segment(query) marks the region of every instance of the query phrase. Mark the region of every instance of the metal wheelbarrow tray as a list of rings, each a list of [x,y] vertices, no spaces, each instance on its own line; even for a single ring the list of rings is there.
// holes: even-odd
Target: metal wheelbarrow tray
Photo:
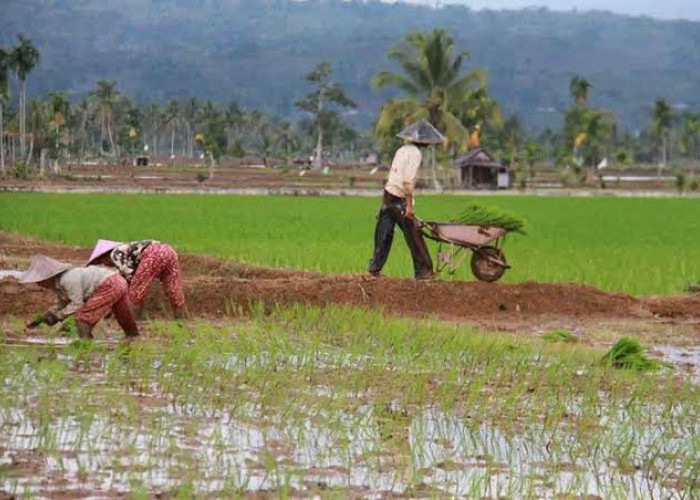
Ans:
[[[445,223],[441,222],[419,221],[419,228],[424,236],[438,243],[438,251],[436,269],[437,274],[446,271],[452,275],[464,262],[468,255],[467,250],[472,250],[471,269],[474,275],[479,281],[494,282],[501,278],[505,272],[510,267],[507,263],[502,247],[508,230],[498,227],[476,226],[449,222]]]

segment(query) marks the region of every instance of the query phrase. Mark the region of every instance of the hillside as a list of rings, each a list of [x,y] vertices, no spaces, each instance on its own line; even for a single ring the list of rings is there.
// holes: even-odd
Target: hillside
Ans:
[[[477,12],[455,5],[436,10],[412,5],[333,0],[292,1],[283,0],[5,0],[0,19],[0,45],[14,44],[14,34],[21,32],[32,38],[43,56],[39,67],[30,75],[29,88],[32,94],[61,89],[75,98],[90,90],[98,79],[117,79],[119,88],[141,100],[160,100],[191,95],[223,101],[235,96],[247,107],[258,107],[279,115],[292,114],[294,101],[307,91],[303,75],[323,58],[332,61],[337,76],[360,105],[361,118],[368,122],[386,95],[378,95],[369,88],[370,77],[386,64],[386,49],[411,30],[445,27],[452,31],[460,48],[470,48],[474,64],[488,69],[491,91],[507,111],[516,111],[530,124],[558,123],[560,110],[569,104],[568,82],[573,73],[583,74],[593,83],[592,104],[615,108],[629,129],[644,126],[652,100],[661,96],[696,110],[700,105],[700,23],[633,18],[601,12],[578,14],[538,10]]]

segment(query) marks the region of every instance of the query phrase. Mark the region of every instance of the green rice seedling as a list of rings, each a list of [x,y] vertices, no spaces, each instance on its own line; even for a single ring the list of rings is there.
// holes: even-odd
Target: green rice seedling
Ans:
[[[524,228],[525,224],[521,218],[504,211],[497,207],[491,207],[475,204],[471,204],[466,207],[457,220],[463,224],[495,227],[499,227],[511,232],[515,232],[525,234]]]
[[[622,337],[610,350],[602,359],[603,362],[613,367],[627,370],[638,371],[651,371],[656,370],[660,367],[659,363],[651,359],[645,354],[645,350],[638,340],[628,337]]]
[[[578,342],[578,337],[571,332],[563,330],[552,330],[554,331],[549,331],[542,334],[542,340],[549,343],[574,343]]]
[[[94,244],[95,234],[108,234],[119,240],[155,238],[171,243],[180,251],[206,254],[258,265],[316,270],[326,273],[363,273],[372,250],[372,233],[378,200],[361,198],[221,196],[85,194],[42,194],[0,193],[0,231],[17,231],[54,241],[87,246]],[[580,282],[608,290],[639,294],[679,293],[700,277],[700,261],[693,255],[700,242],[700,205],[690,199],[571,198],[512,196],[479,198],[486,205],[495,203],[528,221],[528,238],[514,238],[507,241],[505,251],[512,268],[502,279],[507,282]],[[419,216],[425,220],[448,220],[463,209],[472,199],[462,196],[423,196],[419,202]],[[410,255],[404,245],[395,245],[385,271],[390,276],[412,276]],[[455,275],[457,280],[474,280],[467,266]],[[41,215],[52,212],[50,221]]]

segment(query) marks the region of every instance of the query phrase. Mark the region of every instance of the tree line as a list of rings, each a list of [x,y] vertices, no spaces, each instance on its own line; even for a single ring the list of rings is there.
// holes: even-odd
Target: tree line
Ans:
[[[648,125],[636,134],[620,128],[614,110],[592,106],[589,101],[595,85],[579,74],[572,76],[569,87],[571,106],[563,112],[561,128],[530,136],[518,115],[503,116],[499,103],[490,94],[486,71],[477,67],[467,68],[472,55],[456,47],[453,37],[446,29],[413,32],[388,50],[387,59],[396,69],[377,72],[370,85],[377,91],[391,90],[371,130],[359,131],[348,124],[346,112],[357,106],[345,89],[334,80],[332,65],[322,61],[305,76],[309,92],[295,101],[296,114],[286,117],[272,117],[258,110],[244,110],[235,98],[224,104],[192,97],[164,102],[139,103],[121,91],[115,81],[99,80],[92,91],[76,102],[70,102],[65,92],[53,92],[27,100],[26,82],[33,69],[41,62],[40,52],[29,38],[19,35],[15,47],[0,49],[0,173],[7,175],[7,158],[17,174],[59,172],[62,160],[100,157],[121,162],[146,150],[150,155],[188,158],[205,157],[212,167],[224,157],[239,158],[255,154],[267,165],[271,157],[289,164],[302,157],[320,169],[328,160],[353,162],[374,151],[388,158],[399,145],[396,133],[407,124],[425,117],[445,133],[448,142],[436,152],[443,164],[473,148],[483,146],[517,170],[521,183],[532,181],[539,166],[560,167],[581,182],[596,174],[606,165],[626,166],[640,162],[657,164],[660,172],[676,158],[700,162],[700,113],[675,109],[661,97],[650,108]],[[16,100],[11,98],[9,80],[14,74],[19,92]]]

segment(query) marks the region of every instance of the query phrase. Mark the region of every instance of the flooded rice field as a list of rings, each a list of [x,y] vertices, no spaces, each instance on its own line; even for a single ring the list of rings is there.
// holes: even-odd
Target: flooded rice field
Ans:
[[[32,338],[22,337],[16,321],[4,324],[0,357],[0,495],[49,497],[93,495],[107,497],[129,493],[151,495],[237,495],[254,492],[301,497],[331,494],[368,497],[405,496],[523,497],[594,496],[605,498],[694,498],[700,487],[700,400],[696,374],[671,365],[651,374],[618,370],[599,362],[605,352],[579,345],[552,345],[536,340],[484,334],[445,323],[387,318],[378,313],[346,308],[297,308],[255,313],[251,319],[232,324],[150,322],[142,340],[123,344],[116,330],[103,329],[98,342],[82,343],[45,329]],[[698,355],[661,346],[652,353],[664,359],[692,359]]]

